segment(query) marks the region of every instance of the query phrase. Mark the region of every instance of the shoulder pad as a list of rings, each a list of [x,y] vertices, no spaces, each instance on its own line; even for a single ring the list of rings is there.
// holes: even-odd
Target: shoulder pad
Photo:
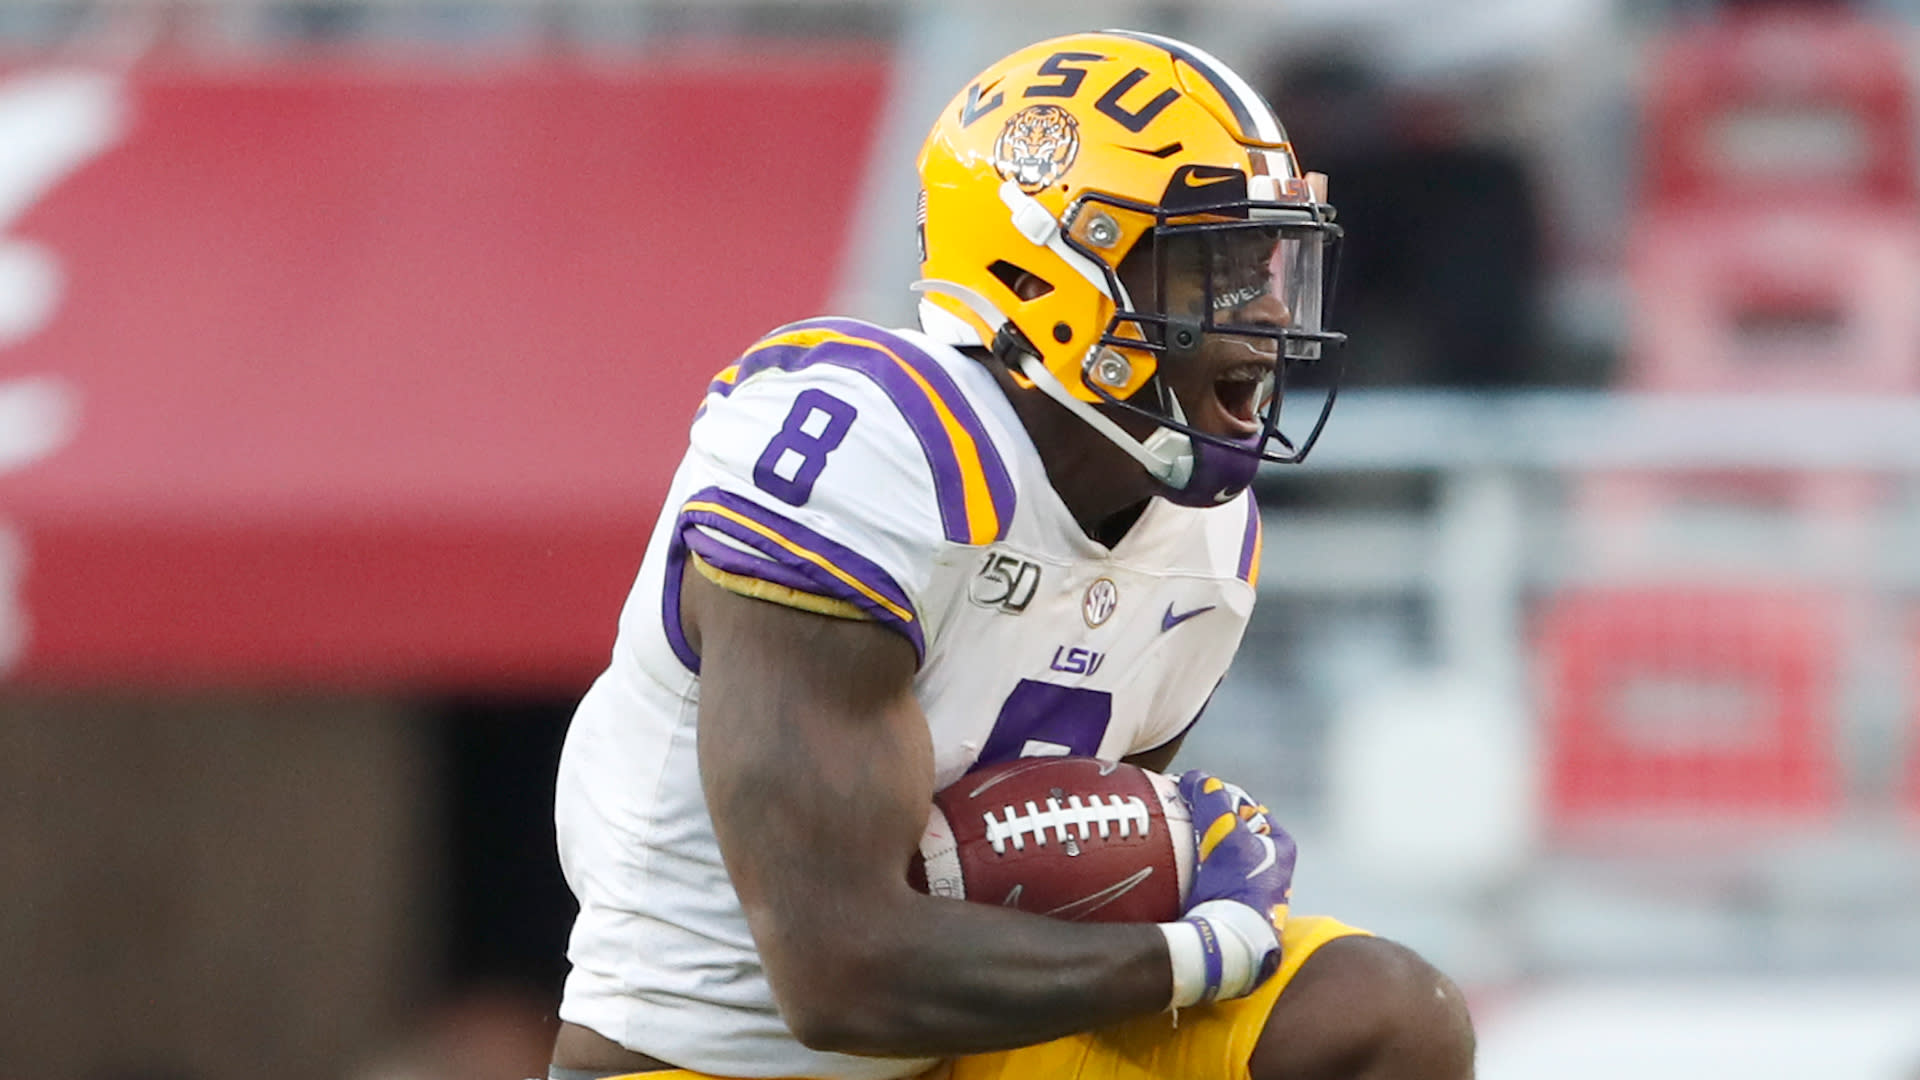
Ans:
[[[930,469],[945,538],[951,542],[982,546],[1006,537],[1016,504],[1012,477],[987,427],[951,374],[911,341],[854,319],[816,319],[784,326],[754,345],[710,384],[709,393],[723,398],[767,372],[800,372],[823,367],[858,374],[882,395],[910,429]]]

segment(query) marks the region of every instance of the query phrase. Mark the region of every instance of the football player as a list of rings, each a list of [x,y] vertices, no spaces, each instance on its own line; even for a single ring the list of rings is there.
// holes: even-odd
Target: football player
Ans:
[[[1254,600],[1262,534],[1249,485],[1260,464],[1305,458],[1332,398],[1281,430],[1288,377],[1330,360],[1342,337],[1321,325],[1338,234],[1322,177],[1302,172],[1275,114],[1243,80],[1198,48],[1150,34],[1110,31],[1044,41],[994,64],[943,109],[920,155],[921,329],[888,329],[836,317],[777,328],[714,378],[623,615],[612,662],[580,704],[563,753],[556,813],[562,865],[579,902],[552,1077],[1065,1078],[1376,1078],[1458,1080],[1471,1074],[1472,1033],[1457,989],[1412,952],[1327,919],[1285,915],[1293,845],[1238,788],[1195,772],[1181,779],[1204,838],[1186,917],[1168,924],[1086,925],[915,893],[906,878],[936,790],[981,765],[1034,754],[1087,754],[1163,770],[1229,665]]]

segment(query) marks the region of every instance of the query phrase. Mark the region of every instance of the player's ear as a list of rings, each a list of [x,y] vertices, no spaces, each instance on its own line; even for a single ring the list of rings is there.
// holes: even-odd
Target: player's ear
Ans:
[[[1054,287],[1050,282],[1026,269],[1006,260],[998,260],[989,268],[1008,289],[1023,301],[1031,301],[1051,293]]]

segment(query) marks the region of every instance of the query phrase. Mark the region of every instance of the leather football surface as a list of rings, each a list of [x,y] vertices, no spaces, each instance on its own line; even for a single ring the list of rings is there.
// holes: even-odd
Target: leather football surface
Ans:
[[[1101,922],[1162,922],[1179,918],[1192,876],[1194,845],[1190,814],[1173,778],[1121,763],[1082,757],[1032,757],[989,766],[966,775],[936,794],[929,824],[908,874],[914,888],[935,895],[995,904],[1067,920]]]

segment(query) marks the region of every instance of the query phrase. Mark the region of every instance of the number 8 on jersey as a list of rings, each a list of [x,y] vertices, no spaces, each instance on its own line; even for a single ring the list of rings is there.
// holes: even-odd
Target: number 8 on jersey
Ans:
[[[756,461],[753,470],[753,481],[758,487],[793,506],[800,506],[806,503],[831,451],[841,445],[858,414],[854,406],[817,388],[808,388],[799,393],[781,428]]]

